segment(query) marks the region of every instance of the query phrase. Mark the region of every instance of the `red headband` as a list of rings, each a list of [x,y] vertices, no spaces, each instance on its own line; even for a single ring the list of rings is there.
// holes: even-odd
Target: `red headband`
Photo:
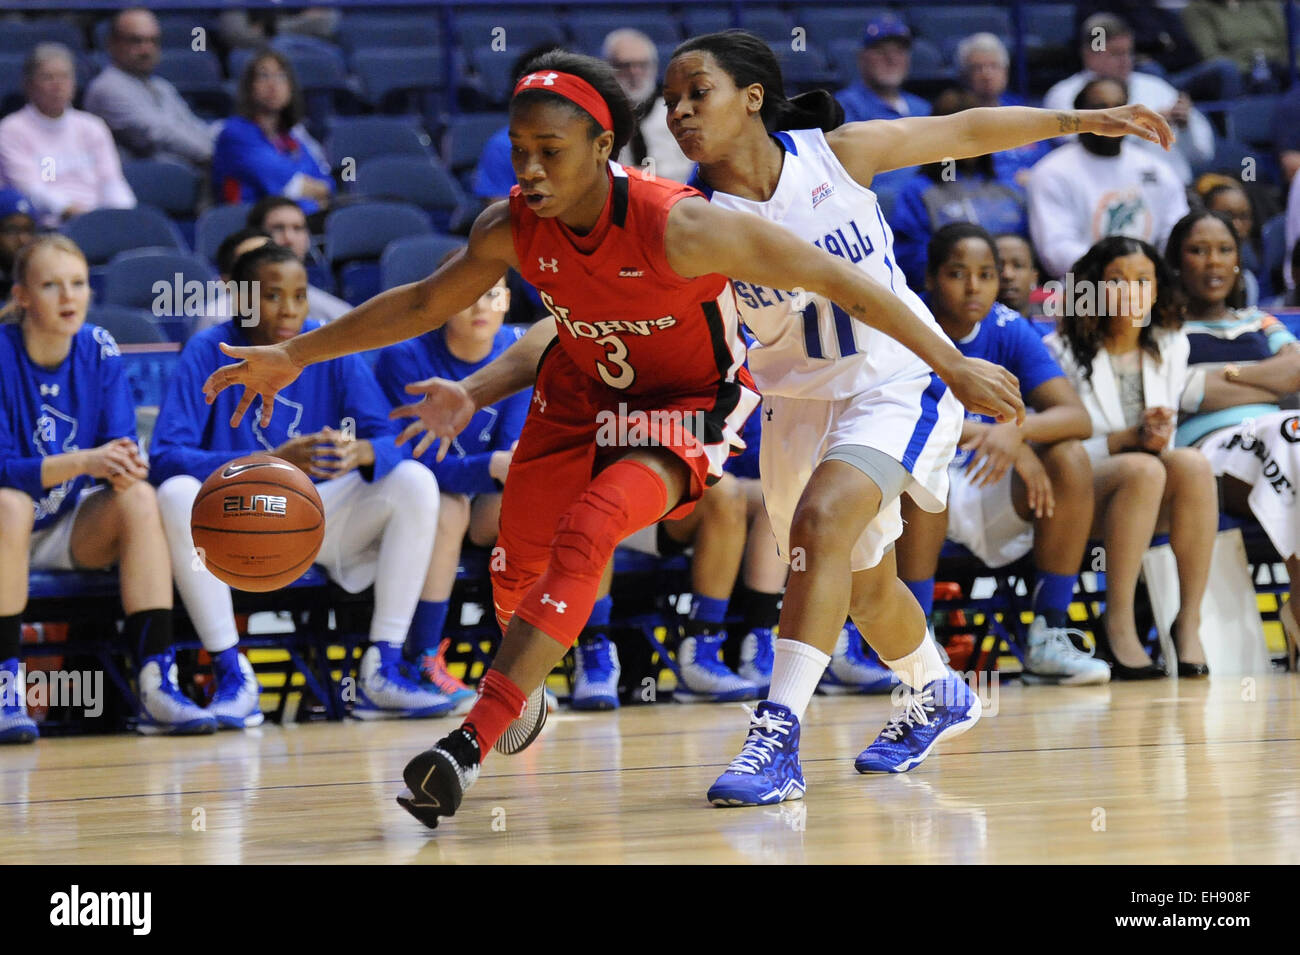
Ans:
[[[613,126],[612,114],[605,100],[590,83],[573,74],[551,71],[537,71],[521,77],[512,95],[531,89],[554,93],[576,104],[590,114],[604,130],[611,130]]]

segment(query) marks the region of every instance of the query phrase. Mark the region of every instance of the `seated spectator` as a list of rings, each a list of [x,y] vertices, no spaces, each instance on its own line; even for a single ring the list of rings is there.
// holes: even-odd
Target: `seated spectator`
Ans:
[[[333,40],[338,31],[341,11],[325,7],[310,7],[290,12],[269,9],[227,10],[221,13],[218,20],[218,31],[222,44],[227,48],[261,48],[280,34],[308,36],[327,41]]]
[[[248,226],[264,230],[276,243],[292,250],[306,267],[311,249],[311,232],[306,216],[298,203],[283,196],[272,195],[260,199],[250,210],[246,221]],[[308,320],[323,324],[338,318],[352,308],[347,302],[315,286],[308,284]]]
[[[1038,318],[1043,314],[1042,302],[1045,296],[1040,288],[1043,278],[1042,268],[1031,244],[1024,236],[1014,233],[1003,233],[995,236],[996,246],[1000,268],[1000,282],[997,302],[1026,318]]]
[[[1239,242],[1240,273],[1245,292],[1244,305],[1252,307],[1260,304],[1261,288],[1271,289],[1271,277],[1262,274],[1262,242],[1250,197],[1238,180],[1209,173],[1198,179],[1195,190],[1206,210],[1224,213],[1232,223]]]
[[[20,190],[31,200],[41,224],[49,226],[96,208],[128,208],[136,206],[135,196],[123,176],[118,154],[109,129],[100,118],[71,107],[75,92],[75,66],[71,50],[59,43],[39,43],[24,62],[24,81],[28,104],[0,121],[0,181]]]
[[[971,94],[974,106],[987,107],[1026,105],[1021,97],[1007,92],[1009,72],[1009,55],[1003,43],[995,34],[985,32],[971,35],[960,42],[956,51],[956,59],[965,87]],[[1022,189],[1027,182],[1029,169],[1052,149],[1052,142],[1041,141],[992,154],[994,171],[999,181]]]
[[[476,695],[446,670],[445,655],[449,641],[443,633],[464,539],[479,547],[492,547],[497,538],[503,485],[531,400],[531,390],[525,390],[478,410],[439,462],[439,447],[430,447],[419,459],[436,476],[440,499],[432,556],[407,640],[407,656],[417,662],[422,681],[453,700],[456,714],[466,711]],[[373,371],[391,406],[405,405],[413,399],[405,390],[406,384],[434,377],[458,382],[495,359],[524,334],[520,326],[502,327],[510,295],[503,279],[471,307],[450,318],[444,326],[382,350]]]
[[[1057,148],[1032,168],[1028,191],[1028,209],[1031,240],[1049,276],[1058,277],[1096,241],[1111,234],[1133,236],[1161,248],[1172,226],[1188,209],[1184,191],[1173,168],[1159,154],[1123,139],[1081,133],[1076,141]],[[1095,109],[1123,105],[1128,101],[1123,84],[1112,79],[1089,80],[1074,100],[1074,108]]]
[[[1109,666],[1076,648],[1070,637],[1068,610],[1084,555],[1093,516],[1091,467],[1081,441],[1091,436],[1092,424],[1078,396],[1029,323],[997,301],[1000,266],[994,238],[977,224],[954,223],[939,229],[931,240],[926,277],[926,300],[941,328],[963,354],[1004,366],[1017,377],[1026,407],[1033,410],[1021,425],[967,412],[959,450],[949,469],[948,510],[929,514],[908,498],[903,501],[904,532],[897,544],[900,577],[917,598],[928,618],[932,614],[935,576],[945,536],[963,544],[991,569],[1006,566],[1033,551],[1036,573],[1023,676],[1029,683],[1088,684],[1109,682]]]
[[[1136,69],[1165,78],[1176,88],[1187,91],[1191,97],[1212,100],[1232,99],[1241,94],[1241,77],[1234,62],[1223,57],[1204,59],[1184,23],[1179,7],[1185,0],[1153,3],[1149,0],[1080,0],[1076,4],[1075,30],[1078,35],[1086,36],[1083,26],[1094,15],[1102,13],[1118,16],[1128,24],[1133,32]]]
[[[1282,3],[1277,0],[1191,0],[1183,11],[1183,21],[1201,56],[1207,61],[1222,57],[1232,61],[1246,81],[1247,89],[1253,93],[1277,92],[1287,74],[1287,29]]]
[[[657,48],[647,35],[635,29],[620,29],[612,32],[603,39],[602,56],[614,68],[617,80],[627,96],[639,121],[630,141],[617,156],[617,162],[653,173],[658,177],[686,183],[695,165],[685,157],[667,126],[667,111],[658,83],[659,68]],[[644,162],[648,158],[654,161],[652,167]]]
[[[1092,437],[1083,443],[1092,460],[1095,507],[1092,536],[1103,539],[1106,558],[1107,590],[1104,629],[1114,679],[1162,678],[1166,672],[1152,663],[1141,645],[1133,607],[1141,561],[1155,533],[1168,533],[1176,562],[1181,605],[1172,625],[1180,676],[1202,676],[1208,672],[1198,630],[1218,518],[1217,491],[1209,461],[1196,449],[1173,447],[1178,411],[1199,411],[1206,391],[1206,373],[1187,369],[1188,341],[1182,330],[1182,303],[1175,279],[1154,247],[1139,239],[1114,234],[1093,245],[1072,268],[1078,293],[1063,309],[1058,330],[1043,340],[1077,390],[1092,421]]]
[[[214,128],[196,116],[169,81],[153,74],[160,59],[161,30],[155,15],[143,7],[122,10],[113,17],[107,43],[111,62],[87,87],[84,102],[85,108],[106,122],[120,146],[134,158],[172,160],[204,168],[211,159],[215,134]]]
[[[1098,14],[1085,21],[1080,38],[1080,50],[1084,69],[1059,82],[1049,89],[1044,98],[1043,108],[1057,110],[1068,109],[1085,85],[1097,79],[1110,79],[1124,84],[1130,102],[1144,105],[1162,114],[1173,128],[1177,138],[1175,146],[1166,156],[1175,169],[1180,183],[1191,184],[1192,166],[1210,161],[1215,151],[1214,131],[1208,120],[1193,107],[1190,97],[1159,77],[1134,69],[1133,37],[1131,29],[1124,20],[1109,14]],[[1142,148],[1160,149],[1153,144],[1134,143]]]
[[[1028,225],[1025,201],[1019,189],[995,178],[993,155],[926,164],[899,192],[890,220],[894,233],[895,258],[912,289],[924,288],[926,276],[926,252],[931,236],[941,227],[951,222],[976,222],[993,231],[1028,234]],[[935,100],[933,115],[941,116],[954,114],[975,106],[972,95],[965,90],[951,89],[943,92]]]
[[[280,410],[264,428],[257,403],[233,429],[228,424],[240,399],[232,392],[207,405],[201,388],[210,373],[229,362],[220,345],[270,344],[317,326],[306,321],[307,274],[293,251],[268,243],[238,258],[231,278],[240,288],[257,290],[234,319],[194,335],[185,346],[159,410],[151,446],[150,480],[155,483],[178,590],[205,649],[211,654],[218,687],[212,704],[223,727],[242,728],[262,722],[253,673],[237,647],[238,636],[229,588],[195,560],[189,517],[202,480],[233,457],[268,451],[302,469],[315,482],[325,508],[325,534],[318,561],[336,584],[353,594],[375,585],[375,607],[370,629],[371,645],[362,657],[353,715],[362,719],[436,716],[450,711],[453,702],[406,673],[402,652],[431,555],[437,518],[437,484],[426,467],[408,459],[396,445],[388,405],[363,358],[350,356],[314,365],[274,398]]]
[[[834,94],[845,110],[845,123],[880,119],[894,119],[907,116],[929,116],[931,111],[930,104],[920,97],[902,90],[910,68],[912,36],[906,24],[892,14],[884,14],[868,22],[863,39],[863,47],[858,56],[858,63],[861,79]],[[917,171],[916,167],[907,167],[875,175],[870,187],[877,193],[898,191]]]
[[[618,546],[665,558],[690,551],[690,570],[692,589],[689,617],[681,623],[676,657],[682,677],[674,692],[674,699],[683,703],[740,701],[758,698],[759,684],[738,675],[721,658],[728,637],[725,621],[746,545],[747,505],[745,493],[736,479],[727,474],[705,491],[693,512],[681,519],[660,521],[634,533]],[[591,656],[581,651],[575,659],[580,666],[590,666]]]
[[[1296,411],[1282,411],[1278,403],[1300,391],[1300,342],[1275,316],[1244,305],[1239,235],[1225,214],[1198,210],[1181,219],[1171,233],[1165,259],[1177,273],[1187,301],[1189,366],[1207,368],[1206,396],[1199,413],[1185,420],[1175,432],[1178,445],[1196,447],[1207,456],[1221,484],[1223,506],[1228,513],[1258,521],[1286,563],[1293,597],[1300,582],[1300,514],[1292,488],[1300,487],[1300,446],[1295,439]],[[1300,627],[1288,602],[1281,615],[1292,665],[1294,670]]]
[[[119,566],[126,646],[139,663],[140,733],[207,733],[216,729],[216,718],[189,700],[174,682],[172,583],[157,500],[147,480],[148,466],[137,444],[134,405],[118,348],[108,331],[85,323],[90,297],[87,262],[78,247],[63,235],[46,235],[30,243],[15,257],[13,299],[0,326],[0,513],[0,689],[0,742],[31,742],[39,731],[24,709],[26,684],[20,654],[20,625],[28,596],[29,570],[104,569]]]
[[[20,250],[36,237],[36,224],[31,203],[20,193],[12,189],[0,189],[0,303],[9,298],[13,280],[15,258]]]
[[[228,203],[253,202],[267,195],[280,195],[298,201],[308,216],[327,206],[336,188],[322,150],[299,123],[303,115],[302,97],[291,64],[284,55],[274,50],[264,50],[249,59],[239,82],[235,116],[225,122],[216,141],[212,163],[213,191],[219,201]]]

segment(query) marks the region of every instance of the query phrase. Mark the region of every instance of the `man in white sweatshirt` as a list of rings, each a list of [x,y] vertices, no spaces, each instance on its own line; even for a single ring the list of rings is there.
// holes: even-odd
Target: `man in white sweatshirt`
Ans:
[[[1184,184],[1191,184],[1193,164],[1209,161],[1214,156],[1215,141],[1213,128],[1206,117],[1194,108],[1190,98],[1161,77],[1134,69],[1134,38],[1131,27],[1120,17],[1107,13],[1099,13],[1086,19],[1081,28],[1080,53],[1084,69],[1058,82],[1048,90],[1043,99],[1043,108],[1055,110],[1068,109],[1086,83],[1099,78],[1115,79],[1125,84],[1130,102],[1144,105],[1162,114],[1174,129],[1178,141],[1167,155],[1157,145],[1134,139],[1129,143],[1164,154]]]
[[[1105,236],[1119,234],[1143,239],[1162,249],[1172,227],[1189,210],[1184,188],[1172,166],[1162,155],[1118,139],[1080,133],[1078,140],[1056,149],[1032,167],[1027,190],[1030,236],[1047,273],[1054,278],[1063,275],[1091,245]],[[1099,78],[1086,84],[1073,103],[1077,109],[1099,109],[1125,105],[1128,93],[1121,82]]]

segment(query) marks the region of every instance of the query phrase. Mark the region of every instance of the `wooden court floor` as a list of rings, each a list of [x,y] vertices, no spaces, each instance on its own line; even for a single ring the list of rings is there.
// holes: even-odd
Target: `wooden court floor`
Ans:
[[[816,698],[805,722],[802,752],[809,797],[777,808],[715,809],[703,793],[742,742],[745,718],[739,705],[650,704],[606,714],[558,713],[537,745],[514,759],[493,755],[458,815],[430,833],[394,804],[404,761],[441,735],[453,722],[310,724],[193,739],[114,737],[45,739],[33,746],[0,748],[0,857],[7,863],[819,863],[1300,863],[1300,676],[1273,674],[1243,685],[1241,679],[1123,684],[1092,688],[1023,687],[1013,681],[985,694],[994,712],[906,776],[864,777],[853,771],[852,760],[888,717],[889,698]]]

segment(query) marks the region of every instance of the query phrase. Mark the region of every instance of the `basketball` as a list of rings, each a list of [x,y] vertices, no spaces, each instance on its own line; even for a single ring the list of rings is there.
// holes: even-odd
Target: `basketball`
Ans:
[[[230,586],[244,591],[261,592],[276,590],[298,579],[310,566],[321,548],[324,532],[324,514],[321,499],[310,479],[297,467],[275,456],[259,453],[235,459],[213,472],[204,482],[192,507],[191,524],[194,546],[211,573]]]

